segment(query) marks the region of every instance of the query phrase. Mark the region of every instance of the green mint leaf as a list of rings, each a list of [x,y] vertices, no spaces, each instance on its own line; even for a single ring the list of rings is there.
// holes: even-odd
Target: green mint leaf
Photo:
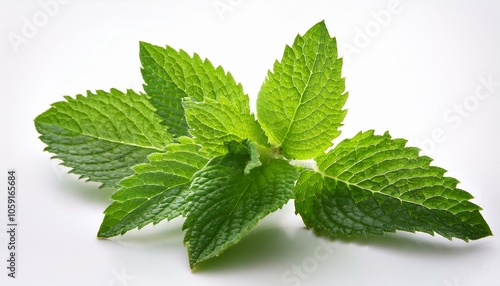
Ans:
[[[66,101],[54,103],[51,108],[38,116],[35,120],[36,129],[41,134],[40,139],[48,145],[45,150],[55,154],[54,158],[61,159],[64,165],[73,168],[71,172],[93,181],[102,183],[102,187],[112,187],[123,178],[133,174],[131,167],[139,163],[145,162],[148,154],[164,150],[166,145],[172,140],[171,136],[160,123],[160,118],[154,114],[154,109],[144,95],[140,95],[130,90],[124,93],[112,88],[111,92],[98,91],[94,94],[89,91],[86,96],[78,95],[74,98],[66,97]]]
[[[188,251],[191,269],[201,262],[219,255],[228,248],[235,244],[263,218],[268,214],[282,207],[289,199],[293,198],[293,189],[297,174],[294,168],[285,161],[279,159],[271,160],[267,163],[253,168],[245,175],[245,170],[252,159],[251,150],[248,145],[244,148],[239,148],[231,142],[228,147],[231,152],[223,156],[212,159],[207,166],[194,175],[190,190],[190,194],[187,198],[186,220],[183,226],[185,233],[184,241]]]
[[[202,102],[196,102],[186,97],[183,102],[186,114],[187,121],[190,128],[190,133],[194,136],[196,141],[203,146],[204,150],[213,156],[221,155],[226,153],[226,148],[223,142],[228,142],[233,140],[240,142],[247,139],[263,146],[267,146],[267,138],[263,130],[250,112],[241,112],[235,104],[230,102],[225,98],[221,98],[217,101],[207,98]]]
[[[419,231],[431,234],[435,232],[449,239],[455,237],[467,241],[491,235],[489,227],[479,212],[480,208],[469,201],[473,196],[456,187],[458,180],[444,176],[444,169],[430,165],[432,158],[420,156],[417,148],[405,147],[406,139],[392,139],[387,133],[382,136],[375,136],[372,131],[357,134],[353,139],[344,140],[334,149],[326,154],[316,158],[318,172],[306,171],[301,174],[296,186],[296,212],[300,214],[307,226],[330,236],[349,235],[381,234],[398,230],[413,232]]]
[[[292,47],[286,46],[281,62],[275,62],[273,71],[269,73],[259,93],[257,101],[257,116],[271,143],[282,146],[284,157],[292,159],[308,159],[313,158],[321,154],[332,145],[331,141],[340,134],[339,128],[346,113],[342,108],[347,98],[347,93],[344,93],[345,83],[341,75],[342,59],[338,58],[336,40],[330,37],[324,22],[320,22],[314,26],[302,36],[297,36]]]
[[[182,214],[186,205],[185,198],[193,175],[207,163],[209,159],[198,153],[201,147],[193,143],[191,139],[184,137],[179,137],[180,144],[174,143],[167,146],[165,153],[154,153],[148,156],[149,162],[137,165],[133,168],[135,172],[132,176],[125,178],[119,183],[121,187],[112,197],[114,201],[105,211],[105,216],[98,233],[98,237],[110,237],[122,234],[134,228],[141,228],[150,223],[156,224],[165,219],[170,220]]]
[[[166,125],[174,136],[189,136],[188,127],[184,115],[184,110],[182,104],[182,99],[188,97],[196,101],[203,101],[206,97],[218,101],[221,98],[225,98],[235,105],[240,113],[249,113],[249,98],[244,93],[241,85],[236,83],[231,74],[224,71],[219,65],[216,69],[208,59],[202,60],[196,53],[192,57],[182,50],[177,51],[168,46],[164,48],[146,43],[140,42],[140,57],[142,65],[142,74],[145,82],[144,89],[150,97],[151,102],[163,120],[162,124]]]

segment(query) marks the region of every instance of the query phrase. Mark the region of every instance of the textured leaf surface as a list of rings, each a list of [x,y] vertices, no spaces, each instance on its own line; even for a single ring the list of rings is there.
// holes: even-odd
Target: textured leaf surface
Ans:
[[[281,61],[274,64],[273,72],[269,72],[257,99],[257,113],[259,121],[263,127],[272,143],[282,146],[284,156],[291,159],[309,159],[321,154],[331,146],[331,141],[340,134],[339,128],[346,113],[342,108],[347,98],[347,93],[344,93],[345,83],[341,76],[342,60],[337,57],[336,39],[330,37],[323,21],[314,26],[302,36],[297,36],[291,48],[287,46]]]
[[[181,144],[174,143],[169,145],[165,153],[153,153],[148,157],[149,162],[138,165],[133,168],[135,172],[132,176],[126,178],[120,182],[121,188],[111,197],[114,201],[105,211],[105,217],[98,233],[98,237],[109,237],[119,235],[135,228],[141,228],[150,223],[156,224],[165,219],[170,220],[182,214],[185,207],[185,200],[192,176],[208,162],[207,158],[199,154],[200,146],[194,144],[191,139],[180,137]]]
[[[196,101],[203,101],[206,97],[218,101],[221,98],[225,98],[236,106],[240,113],[250,113],[248,96],[244,94],[242,86],[236,83],[231,74],[224,71],[219,65],[216,69],[208,59],[202,60],[196,53],[192,57],[182,50],[177,51],[168,46],[164,48],[142,42],[140,46],[140,57],[142,65],[142,74],[145,82],[144,89],[151,98],[151,102],[163,120],[163,124],[168,126],[170,132],[176,136],[189,135],[181,99],[188,97]]]
[[[203,102],[195,102],[189,99],[185,99],[183,103],[185,108],[187,121],[190,127],[190,133],[195,137],[197,142],[202,145],[204,149],[212,155],[217,156],[226,153],[226,148],[223,142],[228,142],[233,140],[240,142],[247,139],[263,146],[267,146],[267,138],[259,124],[250,112],[241,113],[235,105],[230,103],[227,99],[221,98],[218,102],[208,98]]]
[[[133,174],[131,167],[139,163],[145,162],[148,154],[164,150],[165,146],[171,141],[171,136],[160,123],[160,118],[154,113],[154,109],[144,95],[139,95],[129,89],[125,94],[113,88],[110,92],[98,91],[94,94],[89,91],[86,96],[79,95],[75,98],[67,97],[65,102],[54,103],[50,109],[38,116],[35,120],[36,129],[41,135],[40,139],[48,145],[46,150],[57,155],[53,158],[61,159],[64,165],[72,168],[72,172],[109,187],[114,185],[123,178]]]
[[[223,156],[212,159],[205,168],[195,174],[190,190],[191,194],[187,198],[188,203],[186,220],[182,228],[186,231],[184,241],[188,249],[190,264],[192,268],[200,262],[219,255],[226,249],[235,244],[263,218],[268,214],[282,207],[289,199],[293,198],[293,186],[297,176],[295,169],[283,160],[272,160],[267,164],[252,168],[247,175],[245,171],[247,163],[252,161],[249,148],[237,148],[233,145],[229,148],[231,152]]]
[[[351,235],[379,234],[401,230],[413,232],[419,231],[431,234],[435,232],[447,238],[457,237],[464,240],[477,239],[491,235],[491,231],[479,212],[480,208],[469,201],[473,196],[456,187],[458,180],[444,176],[445,170],[431,165],[431,159],[425,156],[419,156],[417,148],[405,147],[406,141],[402,139],[392,139],[387,133],[379,137],[369,131],[342,142],[333,150],[317,158],[318,172],[306,171],[301,174],[296,187],[296,210],[302,217],[306,225],[318,231],[332,236]]]

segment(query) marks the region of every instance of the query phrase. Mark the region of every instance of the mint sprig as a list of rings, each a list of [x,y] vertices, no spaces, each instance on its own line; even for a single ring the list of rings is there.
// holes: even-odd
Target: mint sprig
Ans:
[[[432,165],[430,157],[420,156],[417,148],[407,147],[405,139],[394,139],[387,133],[377,136],[372,130],[360,133],[333,146],[331,142],[338,137],[346,111],[343,107],[348,98],[341,72],[342,59],[338,57],[336,40],[329,35],[325,22],[319,22],[287,47],[281,60],[276,62],[263,84],[257,100],[257,121],[250,110],[249,98],[229,73],[194,54],[140,42],[140,53],[145,94],[128,91],[124,93],[114,89],[109,92],[99,91],[56,103],[34,121],[48,152],[52,152],[77,174],[116,190],[112,197],[113,202],[107,209],[97,236],[106,238],[123,234],[130,230],[181,216],[185,217],[183,228],[191,268],[206,260],[217,256],[239,241],[264,217],[280,208],[291,199],[295,200],[296,213],[301,216],[306,226],[328,237],[375,234],[398,231],[437,233],[449,239],[454,237],[467,241],[490,236],[491,232],[469,193],[457,188],[458,180],[445,176],[445,170]],[[297,160],[313,159],[313,164],[296,164]]]

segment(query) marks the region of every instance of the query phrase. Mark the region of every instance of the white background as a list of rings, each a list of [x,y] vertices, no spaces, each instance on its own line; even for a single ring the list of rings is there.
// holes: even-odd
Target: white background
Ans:
[[[345,57],[343,73],[346,77],[349,109],[341,137],[349,137],[361,130],[375,129],[379,135],[389,129],[393,137],[407,138],[410,145],[421,147],[454,177],[461,179],[460,187],[471,192],[494,233],[499,233],[500,203],[498,177],[500,161],[500,3],[492,1],[268,1],[242,0],[192,1],[65,1],[43,9],[48,0],[32,1],[0,1],[0,4],[0,252],[0,285],[366,285],[394,285],[479,286],[500,285],[500,241],[495,236],[467,243],[423,234],[397,233],[383,236],[330,241],[319,238],[303,227],[300,217],[295,216],[292,202],[260,223],[247,237],[220,257],[202,265],[194,274],[190,271],[179,219],[108,240],[97,240],[96,234],[112,191],[99,189],[92,183],[84,183],[50,158],[34,127],[33,119],[56,101],[90,90],[116,88],[142,90],[138,41],[181,48],[190,53],[196,52],[228,70],[241,82],[253,103],[267,71],[297,35],[324,18],[331,35],[337,37],[340,53]],[[18,279],[6,278],[6,171],[12,168],[18,172]],[[25,28],[33,23],[36,29]]]

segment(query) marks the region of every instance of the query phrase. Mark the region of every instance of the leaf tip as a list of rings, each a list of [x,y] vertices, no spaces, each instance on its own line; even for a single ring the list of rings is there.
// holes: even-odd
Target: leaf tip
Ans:
[[[153,45],[147,42],[141,41],[139,41],[139,48],[141,52],[142,50],[147,48],[153,46]]]
[[[101,226],[97,233],[97,238],[100,239],[106,239],[110,237],[109,235],[106,235],[106,230],[104,229],[103,228],[102,224]]]

